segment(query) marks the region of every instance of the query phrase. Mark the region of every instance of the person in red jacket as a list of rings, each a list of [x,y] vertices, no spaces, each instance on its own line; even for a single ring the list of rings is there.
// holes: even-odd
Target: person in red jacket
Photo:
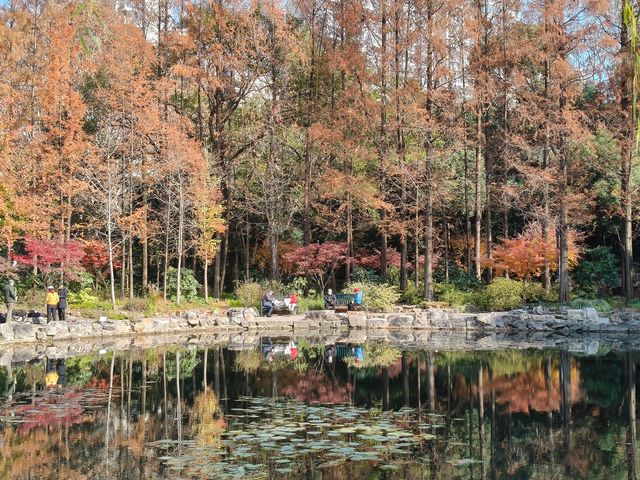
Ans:
[[[298,306],[298,301],[297,296],[295,292],[291,292],[290,296],[289,297],[288,307],[290,312],[292,313],[296,311]]]

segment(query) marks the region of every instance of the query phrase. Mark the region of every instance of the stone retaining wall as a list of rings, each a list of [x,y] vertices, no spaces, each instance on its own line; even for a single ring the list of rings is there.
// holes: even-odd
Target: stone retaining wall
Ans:
[[[583,332],[614,333],[640,333],[640,316],[631,314],[615,314],[608,317],[600,316],[593,308],[569,309],[554,314],[538,307],[531,311],[522,310],[488,313],[460,313],[439,309],[415,309],[387,314],[363,312],[336,313],[332,311],[313,311],[303,315],[259,317],[255,309],[230,309],[226,316],[196,312],[186,312],[179,316],[146,318],[138,321],[118,320],[92,320],[72,318],[68,321],[45,324],[38,320],[34,323],[25,319],[7,324],[0,324],[0,338],[6,342],[36,342],[91,338],[130,337],[151,334],[155,335],[184,333],[191,334],[210,332],[275,330],[293,335],[308,332],[334,332],[346,330],[366,330],[369,336],[382,336],[375,331],[394,332],[397,337],[407,336],[407,332],[436,331],[472,332],[538,332],[544,334],[555,333],[567,335]]]

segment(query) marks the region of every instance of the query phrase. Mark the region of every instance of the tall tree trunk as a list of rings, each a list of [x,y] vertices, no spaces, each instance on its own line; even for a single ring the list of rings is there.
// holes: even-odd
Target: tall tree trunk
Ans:
[[[113,229],[113,207],[112,188],[111,179],[110,166],[108,163],[107,167],[109,171],[108,185],[107,216],[107,235],[109,255],[109,264],[110,286],[110,293],[112,308],[116,309],[115,286],[114,261]]]
[[[434,167],[433,148],[431,144],[431,132],[427,132],[427,137],[424,142],[425,156],[425,237],[424,264],[424,299],[427,301],[433,301],[433,175]],[[433,84],[433,2],[429,0],[427,4],[427,13],[426,17],[427,25],[427,40],[428,38],[426,65],[426,85],[427,93],[426,110],[430,115],[433,103],[431,99]]]
[[[380,83],[381,87],[380,94],[380,143],[379,147],[381,178],[381,192],[383,199],[386,193],[386,172],[387,150],[386,137],[387,133],[386,116],[386,99],[387,93],[386,84],[387,38],[387,0],[381,0],[380,4],[381,12],[381,41],[380,64]],[[382,207],[380,214],[381,240],[380,268],[382,278],[386,279],[388,275],[387,254],[388,245],[387,230],[387,211]]]
[[[569,231],[568,222],[567,189],[567,152],[565,151],[560,154],[559,182],[560,181],[559,197],[558,201],[559,205],[558,238],[559,258],[558,272],[559,288],[559,303],[568,303],[569,299],[568,248],[568,235]]]
[[[304,167],[303,219],[303,243],[305,246],[311,244],[311,199],[312,177],[311,134],[310,136],[310,130],[314,120],[315,104],[315,81],[316,31],[315,24],[316,8],[315,1],[311,7],[310,30],[310,65],[307,88],[308,90],[306,127],[305,134]]]
[[[415,266],[414,270],[415,274],[415,286],[416,290],[419,288],[420,276],[419,260],[420,254],[420,233],[422,229],[420,219],[420,191],[419,186],[416,181],[415,198],[415,220],[414,218],[415,226],[415,250],[414,254]]]
[[[395,111],[396,143],[396,151],[397,155],[400,160],[400,181],[401,185],[399,213],[402,223],[400,237],[400,291],[406,291],[408,281],[407,264],[408,260],[407,249],[407,238],[406,229],[404,224],[406,217],[406,186],[405,163],[405,147],[403,127],[403,111],[400,92],[400,70],[401,72],[400,58],[402,53],[400,39],[401,26],[400,22],[402,7],[401,8],[402,0],[395,0],[394,11],[394,43],[395,93],[396,113]]]
[[[444,221],[444,246],[445,254],[444,259],[445,279],[445,283],[449,283],[450,271],[449,248],[449,223],[446,218]]]
[[[228,259],[229,239],[229,229],[226,229],[223,236],[223,241],[221,261],[221,265],[220,278],[219,280],[220,284],[218,288],[220,295],[222,294],[224,290]]]
[[[123,233],[122,240],[122,252],[121,250],[122,263],[120,275],[121,279],[121,298],[124,299],[126,290],[127,276],[127,258],[126,251],[127,253],[126,245],[127,247],[126,241],[126,237]]]
[[[346,208],[347,218],[346,232],[347,234],[347,257],[345,267],[345,283],[348,284],[351,282],[352,262],[354,254],[353,243],[353,204],[352,199],[351,192],[347,192]]]
[[[273,229],[269,235],[270,262],[270,280],[279,280],[278,254],[278,245],[279,237],[277,233]]]
[[[630,45],[626,23],[622,17],[620,37],[621,60],[620,89],[620,107],[623,124],[623,137],[620,142],[621,150],[621,195],[623,215],[623,232],[622,253],[623,259],[622,263],[623,269],[622,281],[623,293],[627,302],[633,298],[633,207],[631,180],[633,147],[632,147],[634,131],[630,105],[629,78],[632,78],[631,67],[633,60],[630,54]],[[623,11],[625,2],[621,2]],[[625,16],[622,12],[621,17]]]
[[[181,276],[182,272],[183,250],[184,222],[185,210],[182,172],[180,172],[179,187],[179,211],[178,228],[177,251],[178,259],[176,281],[176,304],[179,305],[181,300]]]
[[[482,177],[483,131],[483,117],[484,113],[483,104],[484,98],[483,94],[484,86],[484,78],[480,79],[476,78],[476,89],[475,93],[476,99],[476,120],[475,173],[475,212],[474,249],[475,275],[479,280],[482,274],[481,257],[481,237],[482,215],[482,199],[481,195]],[[480,29],[484,29],[485,18],[483,4],[482,0],[477,0],[477,19]],[[484,52],[484,46],[483,37],[479,30],[477,34],[478,52]],[[485,70],[482,64],[476,73],[477,77]]]
[[[128,293],[131,300],[134,296],[134,274],[133,251],[133,237],[130,230],[130,235],[128,245],[129,280],[128,283],[129,289]]]
[[[221,264],[222,252],[219,250],[216,254],[214,261],[213,290],[213,297],[217,299],[221,296],[220,288]],[[217,234],[219,240],[221,240],[221,235]]]
[[[425,145],[426,168],[426,183],[425,190],[426,195],[425,206],[425,240],[424,263],[424,299],[427,301],[433,301],[433,195],[432,182],[433,162],[430,145]]]
[[[492,223],[491,210],[492,206],[491,189],[491,158],[487,147],[485,150],[485,161],[486,203],[486,210],[485,214],[486,220],[486,239],[487,257],[489,261],[489,266],[492,258],[493,243],[492,232]],[[492,281],[493,273],[492,268],[488,266],[486,270],[486,276],[488,284]],[[485,139],[486,137],[486,129],[485,127]]]
[[[463,192],[464,207],[465,229],[465,260],[468,274],[472,272],[471,237],[471,223],[469,199],[469,169],[468,146],[467,137],[466,110],[466,85],[465,50],[463,41],[460,46],[461,81],[462,85],[462,99],[461,114],[463,145],[463,161],[464,165]],[[464,15],[461,15],[461,27],[464,31],[465,26],[464,19]]]
[[[546,174],[549,167],[550,137],[549,125],[550,119],[549,102],[550,67],[549,56],[545,48],[545,57],[543,67],[544,85],[544,89],[543,93],[546,105],[544,128],[543,165],[543,174]],[[543,239],[546,246],[550,246],[550,222],[549,189],[548,181],[543,183],[543,207],[542,230]],[[550,292],[551,284],[551,268],[549,258],[545,255],[544,262],[543,281],[543,285],[546,290]],[[543,23],[543,34],[546,36],[548,28],[548,16],[546,0],[545,1],[545,7]]]
[[[142,247],[142,292],[143,296],[147,296],[148,290],[149,262],[148,244],[149,240],[148,223],[148,187],[146,184],[145,166],[143,161],[142,168],[143,176],[142,174],[143,191],[142,195],[143,209],[143,222],[141,239]]]
[[[207,255],[205,255],[203,269],[203,279],[204,293],[205,303],[209,302],[208,301],[208,268],[209,260]]]
[[[166,303],[168,292],[168,279],[169,257],[169,251],[170,229],[170,210],[171,200],[170,195],[167,202],[167,209],[165,223],[165,245],[164,258],[163,281],[163,299]]]
[[[481,262],[481,234],[482,212],[481,187],[481,174],[482,138],[482,109],[479,104],[476,111],[477,118],[476,123],[475,173],[475,215],[474,238],[474,265],[476,278],[480,279],[482,271]]]

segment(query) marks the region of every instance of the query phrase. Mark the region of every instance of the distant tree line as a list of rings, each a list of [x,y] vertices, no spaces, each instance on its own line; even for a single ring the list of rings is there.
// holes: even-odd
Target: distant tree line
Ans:
[[[360,257],[376,253],[375,267],[383,279],[397,265],[400,290],[418,286],[425,300],[433,299],[434,272],[458,268],[488,282],[497,274],[540,280],[547,290],[557,281],[560,302],[569,300],[570,272],[583,247],[609,246],[620,259],[623,296],[633,297],[633,263],[639,175],[635,139],[635,11],[628,3],[581,0],[550,0],[529,2],[465,0],[295,0],[291,2],[175,0],[74,1],[9,0],[0,6],[0,235],[7,273],[30,239],[85,240],[85,254],[105,260],[101,268],[111,300],[146,292],[153,282],[166,294],[169,268],[177,268],[179,303],[181,270],[190,267],[205,284],[205,294],[219,297],[237,281],[262,274],[276,280],[290,273],[294,248],[329,242],[345,244],[335,275],[348,284]]]

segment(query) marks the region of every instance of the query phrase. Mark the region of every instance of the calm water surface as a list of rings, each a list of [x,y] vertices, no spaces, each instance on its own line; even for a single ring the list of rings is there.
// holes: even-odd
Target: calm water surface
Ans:
[[[188,479],[195,478],[424,479],[531,479],[609,479],[636,478],[637,463],[636,396],[636,352],[606,352],[592,356],[580,356],[564,351],[437,352],[418,350],[405,351],[382,343],[328,346],[311,344],[303,339],[270,339],[252,350],[232,350],[218,346],[190,350],[179,346],[146,351],[110,352],[62,360],[50,358],[0,368],[0,387],[4,385],[0,414],[0,479]]]

